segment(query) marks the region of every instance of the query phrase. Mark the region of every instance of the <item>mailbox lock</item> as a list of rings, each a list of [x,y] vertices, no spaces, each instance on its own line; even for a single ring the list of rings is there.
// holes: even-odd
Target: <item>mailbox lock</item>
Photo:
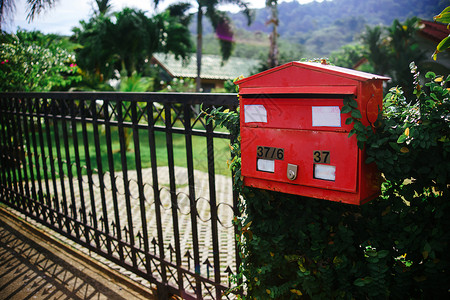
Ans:
[[[297,165],[289,164],[287,166],[287,178],[290,180],[295,180],[297,176],[297,171],[298,167]]]

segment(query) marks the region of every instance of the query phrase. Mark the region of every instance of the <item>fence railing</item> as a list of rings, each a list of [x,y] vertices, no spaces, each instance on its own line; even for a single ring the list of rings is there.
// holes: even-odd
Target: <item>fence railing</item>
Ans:
[[[166,298],[172,293],[188,299],[218,299],[232,297],[222,294],[229,288],[228,275],[237,271],[239,261],[232,218],[236,212],[237,196],[232,190],[232,179],[227,168],[229,133],[216,131],[212,124],[207,125],[200,113],[200,103],[204,108],[222,106],[233,109],[238,105],[236,94],[124,93],[0,93],[0,201],[15,209],[146,280],[157,288],[159,298]]]

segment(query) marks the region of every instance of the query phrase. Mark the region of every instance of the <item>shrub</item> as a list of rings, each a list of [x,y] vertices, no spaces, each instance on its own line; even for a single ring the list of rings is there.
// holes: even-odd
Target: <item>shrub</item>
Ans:
[[[445,85],[449,80],[431,73],[426,74],[427,82],[424,86],[418,84],[418,72],[412,64],[415,81],[414,100],[407,100],[400,89],[391,89],[384,99],[384,109],[379,118],[375,130],[368,128],[357,131],[357,135],[364,135],[369,160],[375,162],[386,178],[382,186],[382,196],[361,207],[244,187],[240,178],[239,137],[232,142],[231,148],[235,157],[231,163],[231,167],[235,174],[235,188],[239,190],[244,199],[240,202],[241,216],[234,218],[241,233],[237,236],[242,256],[241,273],[234,278],[246,290],[244,298],[269,299],[387,299],[448,299],[450,286],[450,232],[449,160],[450,144],[450,103]],[[218,124],[224,125],[237,136],[239,127],[239,113],[214,110],[209,114],[209,122],[214,118]]]

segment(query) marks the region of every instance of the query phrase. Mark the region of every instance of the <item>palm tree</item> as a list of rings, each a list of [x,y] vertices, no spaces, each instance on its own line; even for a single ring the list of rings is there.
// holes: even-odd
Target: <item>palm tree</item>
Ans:
[[[217,6],[220,4],[233,4],[239,6],[247,18],[249,26],[252,20],[251,12],[248,7],[248,3],[241,0],[192,0],[189,2],[194,2],[197,6],[197,67],[196,90],[200,92],[201,86],[201,82],[200,78],[201,72],[202,50],[203,18],[204,14],[211,22],[213,27],[216,32],[216,35],[219,40],[222,57],[224,61],[230,57],[233,47],[233,33],[231,27],[231,21],[225,12],[218,10]],[[159,4],[160,0],[154,0],[155,6]]]
[[[266,0],[266,7],[270,8],[271,12],[271,18],[266,24],[268,25],[273,23],[273,27],[272,32],[270,36],[270,48],[268,60],[268,67],[271,68],[278,66],[278,47],[277,42],[278,34],[277,30],[279,23],[278,13],[277,0]]]
[[[110,2],[110,0],[95,0],[95,1],[97,5],[98,10],[96,13],[99,15],[105,15],[111,10],[112,6]]]
[[[29,23],[39,14],[44,10],[52,7],[56,4],[57,0],[27,0],[27,8],[28,12],[27,19]],[[15,11],[15,0],[0,0],[0,31],[2,25],[12,16]]]
[[[76,56],[78,64],[83,70],[88,71],[98,77],[100,81],[114,77],[114,70],[120,70],[123,76],[130,76],[135,72],[142,72],[146,62],[156,52],[172,53],[177,57],[185,58],[192,48],[189,30],[178,17],[174,16],[167,10],[150,18],[145,15],[144,11],[127,8],[114,14],[114,18],[106,15],[100,15],[92,17],[89,22],[80,21],[80,28],[74,28],[73,40],[83,46],[76,50]]]

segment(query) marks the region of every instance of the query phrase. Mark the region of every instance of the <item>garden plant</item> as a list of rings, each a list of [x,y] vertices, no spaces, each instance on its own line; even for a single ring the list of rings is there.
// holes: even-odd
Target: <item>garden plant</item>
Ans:
[[[430,72],[426,74],[425,84],[419,84],[419,73],[415,64],[410,65],[414,80],[414,95],[407,99],[401,88],[392,88],[384,99],[384,107],[373,127],[364,127],[359,120],[361,115],[357,106],[349,98],[341,111],[352,115],[346,122],[355,124],[349,135],[356,134],[360,146],[366,149],[368,156],[367,163],[376,163],[385,178],[381,196],[362,206],[356,206],[244,187],[240,173],[239,112],[216,109],[208,112],[209,120],[228,128],[235,138],[230,145],[233,157],[230,166],[234,174],[234,185],[243,197],[240,204],[241,215],[234,218],[240,232],[237,236],[242,258],[241,272],[233,278],[246,292],[238,297],[246,299],[426,299],[448,299],[450,288],[450,256],[450,234],[448,230],[450,223],[450,112],[449,91],[446,87],[450,79]]]

